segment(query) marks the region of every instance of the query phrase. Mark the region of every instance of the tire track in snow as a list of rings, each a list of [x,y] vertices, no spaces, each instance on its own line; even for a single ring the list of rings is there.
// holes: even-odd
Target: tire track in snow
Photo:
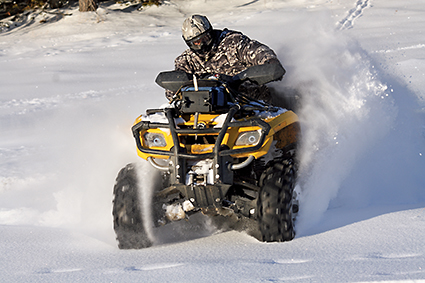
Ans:
[[[425,44],[417,44],[415,45],[410,46],[395,48],[397,49],[386,49],[374,51],[373,53],[391,53],[401,51],[409,50],[420,49],[425,48]]]
[[[48,97],[26,99],[14,99],[7,101],[3,101],[0,106],[1,113],[0,116],[11,115],[22,115],[40,111],[53,109],[63,104],[87,100],[103,100],[109,98],[128,94],[145,86],[143,85],[131,85],[127,86],[98,90],[91,90],[74,93],[55,95]]]
[[[366,8],[371,7],[370,0],[358,0],[356,3],[354,8],[353,8],[349,11],[347,16],[339,22],[338,23],[338,29],[341,30],[349,29],[353,27],[354,26],[354,22],[357,18],[361,17],[363,13]]]

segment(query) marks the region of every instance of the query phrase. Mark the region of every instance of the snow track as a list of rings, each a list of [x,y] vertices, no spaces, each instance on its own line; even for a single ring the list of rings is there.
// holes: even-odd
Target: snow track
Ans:
[[[402,51],[410,50],[423,49],[425,48],[425,44],[416,44],[416,45],[401,47],[394,49],[386,49],[374,51],[374,53],[392,53]]]
[[[356,19],[357,19],[363,15],[365,9],[371,7],[371,0],[359,0],[355,3],[355,7],[350,10],[348,12],[346,17],[339,22],[338,23],[338,29],[341,30],[350,29],[354,27],[354,23]]]
[[[45,97],[34,98],[14,99],[2,102],[0,106],[0,116],[9,115],[22,115],[42,111],[46,111],[66,105],[78,103],[90,103],[107,99],[118,96],[123,96],[130,92],[130,93],[138,90],[142,88],[142,86],[135,86],[126,86],[108,89],[98,90],[88,90],[83,92],[63,94]]]

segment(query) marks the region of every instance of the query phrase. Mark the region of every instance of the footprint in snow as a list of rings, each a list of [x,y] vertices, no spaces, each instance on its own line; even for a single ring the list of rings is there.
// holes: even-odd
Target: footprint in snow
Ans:
[[[143,271],[154,270],[171,268],[178,267],[179,267],[185,264],[183,263],[157,263],[159,264],[154,264],[139,266],[133,266],[125,268],[126,271]]]

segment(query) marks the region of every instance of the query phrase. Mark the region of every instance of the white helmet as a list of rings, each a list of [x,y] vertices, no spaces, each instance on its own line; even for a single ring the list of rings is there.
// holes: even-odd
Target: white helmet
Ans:
[[[183,38],[188,46],[194,51],[200,53],[205,53],[209,52],[212,46],[213,41],[212,32],[212,27],[209,21],[205,16],[199,15],[192,15],[186,19],[183,23],[182,28],[182,34]]]

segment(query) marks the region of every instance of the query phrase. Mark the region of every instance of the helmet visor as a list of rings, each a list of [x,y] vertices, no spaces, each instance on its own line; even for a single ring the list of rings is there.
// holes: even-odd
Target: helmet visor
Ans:
[[[212,37],[210,33],[211,32],[206,32],[202,34],[189,40],[185,40],[185,41],[190,48],[195,51],[199,51],[204,50],[211,45],[212,41]]]

